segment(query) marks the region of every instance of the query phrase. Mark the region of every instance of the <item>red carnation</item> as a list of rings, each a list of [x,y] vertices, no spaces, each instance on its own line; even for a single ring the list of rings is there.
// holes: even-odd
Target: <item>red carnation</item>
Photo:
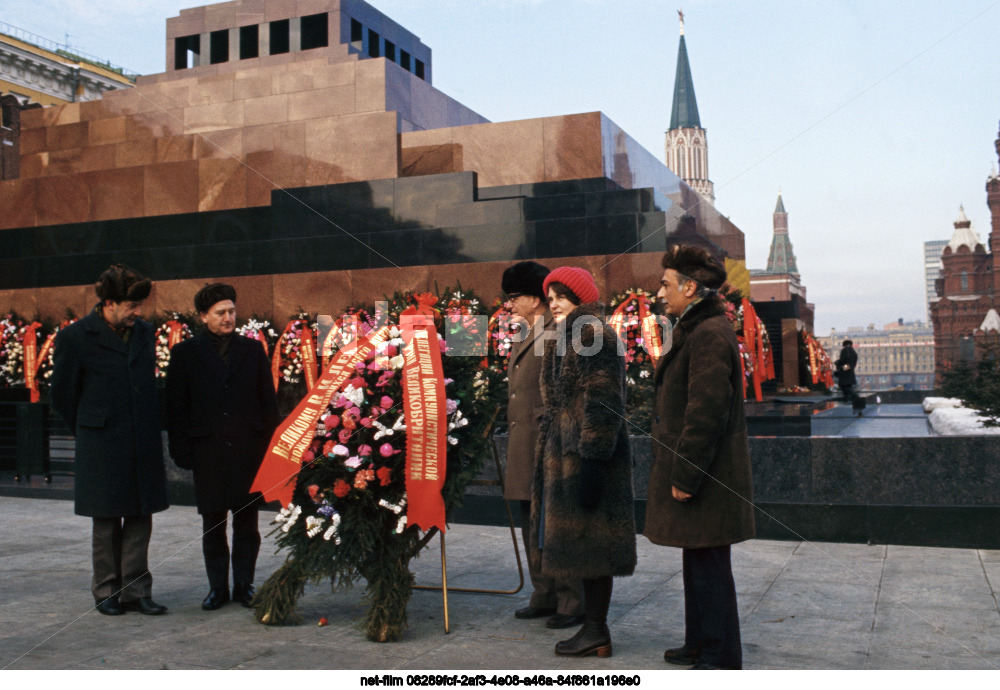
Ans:
[[[391,468],[385,467],[377,469],[376,474],[380,482],[381,487],[388,486],[391,482],[391,475],[392,471]]]
[[[350,491],[350,485],[341,479],[337,479],[335,483],[333,490],[335,495],[339,498],[345,497]]]

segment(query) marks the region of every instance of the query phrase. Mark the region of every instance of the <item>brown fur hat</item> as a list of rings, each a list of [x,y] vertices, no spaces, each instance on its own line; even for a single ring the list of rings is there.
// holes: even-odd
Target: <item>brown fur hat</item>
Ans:
[[[723,265],[704,248],[688,245],[672,245],[664,255],[661,263],[664,269],[672,269],[685,276],[711,289],[717,289],[725,283],[727,276],[727,272]]]
[[[135,270],[120,264],[114,264],[102,273],[95,285],[96,294],[102,301],[109,300],[116,303],[127,301],[141,302],[149,296],[152,286],[151,281]]]

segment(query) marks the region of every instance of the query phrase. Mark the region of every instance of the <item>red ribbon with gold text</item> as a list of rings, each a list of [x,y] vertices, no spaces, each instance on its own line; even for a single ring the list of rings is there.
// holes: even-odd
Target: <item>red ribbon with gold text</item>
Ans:
[[[38,367],[37,338],[36,330],[42,325],[37,322],[33,322],[27,326],[26,325],[22,341],[23,355],[23,366],[26,386],[30,391],[30,402],[38,402],[40,398],[37,383],[36,375]]]
[[[316,374],[317,370],[315,344],[312,330],[306,320],[296,319],[286,325],[276,345],[272,359],[272,374],[275,391],[279,387],[281,376],[281,370],[284,362],[282,346],[284,342],[296,328],[300,327],[299,337],[300,341],[299,352],[303,362],[303,370],[306,380],[307,389],[312,389],[316,384]]]
[[[758,402],[762,400],[761,384],[764,377],[765,364],[763,354],[763,343],[759,332],[760,322],[750,301],[744,297],[742,301],[745,344],[749,353],[752,364],[752,380],[755,398]]]
[[[403,401],[406,423],[407,450],[405,476],[408,501],[407,515],[409,523],[425,530],[435,527],[444,532],[446,528],[444,502],[441,492],[445,481],[447,462],[447,411],[441,350],[434,322],[435,311],[432,306],[436,300],[432,295],[417,295],[418,305],[404,310],[401,315],[401,325],[404,335],[410,337],[403,350],[404,362],[402,371]]]
[[[172,348],[183,340],[183,328],[181,323],[175,320],[170,320],[165,323],[168,329],[168,351],[172,350]]]
[[[640,333],[643,340],[644,347],[654,366],[657,360],[662,354],[662,340],[656,319],[649,309],[650,299],[644,295],[632,292],[628,294],[624,301],[616,308],[608,322],[610,326],[614,329],[623,343],[627,342],[627,336],[625,322],[626,315],[624,310],[633,302],[637,302]]]
[[[356,373],[355,364],[364,361],[389,337],[389,326],[384,326],[359,341],[353,342],[336,353],[327,369],[294,410],[276,430],[250,490],[262,492],[266,501],[279,500],[283,506],[291,503],[294,490],[294,479],[298,474],[304,454],[312,442],[316,425],[333,396],[343,388]]]

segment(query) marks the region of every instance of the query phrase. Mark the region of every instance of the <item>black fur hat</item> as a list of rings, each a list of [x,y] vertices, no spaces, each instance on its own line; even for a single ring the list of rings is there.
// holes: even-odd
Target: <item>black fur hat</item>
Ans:
[[[664,269],[672,269],[711,289],[717,289],[725,283],[727,276],[727,272],[723,265],[704,248],[688,245],[674,245],[668,249],[661,262]]]
[[[508,295],[525,294],[538,297],[544,301],[546,297],[543,287],[544,280],[550,272],[548,268],[538,263],[531,261],[522,261],[505,270],[502,277],[502,291]]]
[[[101,301],[110,300],[116,303],[127,301],[141,302],[149,296],[152,286],[151,281],[136,271],[121,264],[116,264],[111,266],[101,274],[95,285],[95,291]]]
[[[236,291],[231,285],[219,283],[215,283],[206,285],[197,292],[194,298],[194,304],[195,308],[198,313],[207,313],[213,305],[221,301],[232,300],[235,304],[236,298]]]

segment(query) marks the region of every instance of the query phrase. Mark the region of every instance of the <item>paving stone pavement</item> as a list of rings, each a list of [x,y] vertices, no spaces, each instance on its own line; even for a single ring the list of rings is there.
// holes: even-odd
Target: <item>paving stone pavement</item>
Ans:
[[[200,519],[192,507],[174,507],[155,516],[150,555],[155,600],[170,607],[168,615],[105,617],[94,611],[90,591],[90,520],[73,515],[71,501],[3,497],[0,508],[0,669],[181,669],[526,670],[583,671],[676,669],[662,661],[663,649],[683,642],[683,603],[680,550],[654,546],[639,536],[639,563],[634,577],[617,579],[610,613],[614,657],[570,659],[553,656],[553,645],[573,632],[547,630],[542,620],[516,621],[512,613],[526,602],[527,591],[511,595],[449,593],[451,634],[444,634],[441,592],[415,591],[408,611],[410,624],[402,642],[379,644],[366,641],[357,626],[364,609],[362,587],[332,595],[327,585],[309,585],[299,604],[305,623],[294,627],[267,627],[256,622],[249,611],[233,604],[211,613],[199,609],[207,589],[200,547]],[[733,547],[733,560],[741,616],[746,669],[997,669],[1000,665],[1000,551],[753,540]],[[448,578],[450,587],[514,589],[518,582],[513,543],[508,528],[455,524],[447,532]],[[440,583],[440,552],[436,542],[412,563],[418,584]],[[258,567],[258,584],[284,560],[265,536]],[[267,534],[273,513],[261,513],[262,534]],[[320,617],[328,618],[329,626],[317,627]]]

